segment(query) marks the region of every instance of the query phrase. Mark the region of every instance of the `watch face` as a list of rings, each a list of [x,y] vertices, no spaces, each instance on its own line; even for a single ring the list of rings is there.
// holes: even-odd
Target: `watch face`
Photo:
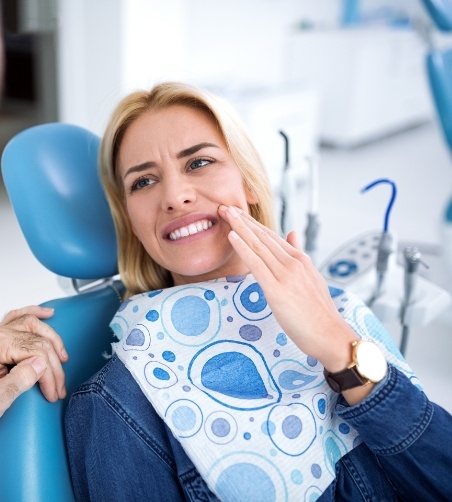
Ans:
[[[380,382],[385,376],[387,372],[387,362],[382,352],[374,342],[369,340],[363,340],[357,344],[355,354],[356,368],[361,376],[375,383]]]

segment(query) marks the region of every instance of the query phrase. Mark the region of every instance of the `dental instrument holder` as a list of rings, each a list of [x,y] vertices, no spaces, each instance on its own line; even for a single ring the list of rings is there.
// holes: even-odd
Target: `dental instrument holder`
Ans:
[[[404,291],[405,293],[401,313],[402,335],[400,343],[400,350],[403,356],[405,354],[409,331],[409,327],[406,321],[406,315],[407,309],[410,304],[416,285],[418,267],[420,263],[429,268],[421,259],[421,254],[417,247],[408,247],[404,249],[404,263],[405,267],[404,284]]]
[[[320,225],[317,213],[307,213],[307,225],[305,231],[305,247],[304,251],[312,257],[317,249],[317,238],[319,231]]]
[[[325,260],[319,269],[329,285],[352,292],[364,300],[371,298],[375,295],[375,266],[377,259],[378,244],[381,238],[381,230],[372,230],[357,236],[344,244]],[[396,263],[396,257],[397,241],[396,236],[392,233],[392,249],[395,251],[388,255],[387,269],[379,296],[372,302],[371,309],[381,322],[387,324],[400,322],[401,309],[404,301],[404,268]],[[404,314],[404,321],[407,326],[418,327],[426,326],[450,305],[450,295],[447,291],[419,275],[416,278],[416,287],[411,294],[411,301],[406,307]]]
[[[299,185],[303,178],[304,172],[299,168],[293,168],[290,163],[290,144],[289,137],[284,131],[280,130],[279,133],[284,139],[284,148],[285,158],[283,171],[282,175],[280,197],[281,201],[280,226],[281,234],[285,237],[288,230],[292,230],[294,225],[293,216],[298,216],[298,211],[293,211],[292,206],[297,196],[297,192]],[[314,254],[317,248],[317,238],[320,226],[317,212],[314,212],[313,207],[308,209],[307,218],[307,225],[305,229],[305,241],[304,250],[314,261]],[[305,156],[304,159],[309,166],[311,179],[315,176],[314,172],[316,167],[314,164],[317,160],[310,156]],[[311,207],[315,205],[316,201],[312,202],[317,197],[317,193],[311,193]],[[314,184],[315,183],[311,182],[311,192]]]
[[[281,209],[280,226],[282,235],[285,236],[286,230],[286,219],[287,199],[287,195],[289,191],[288,180],[288,171],[290,167],[289,142],[288,136],[283,132],[285,131],[280,130],[279,133],[284,139],[285,153],[285,160],[284,164],[282,181],[281,186],[282,188],[280,198],[281,196]]]
[[[310,180],[309,193],[310,198],[308,211],[307,214],[307,225],[305,229],[305,252],[310,256],[314,263],[316,263],[317,239],[320,227],[317,208],[318,200],[318,158],[311,156],[306,158],[309,165],[309,176]]]
[[[394,240],[392,234],[384,231],[381,235],[380,244],[379,242],[376,265],[377,279],[375,290],[371,298],[367,302],[370,307],[376,299],[381,295],[382,286],[388,270],[389,257],[395,250],[393,246]]]

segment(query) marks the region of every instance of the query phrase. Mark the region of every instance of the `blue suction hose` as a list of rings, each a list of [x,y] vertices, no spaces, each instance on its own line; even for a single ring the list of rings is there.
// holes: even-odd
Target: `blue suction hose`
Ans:
[[[393,238],[389,231],[389,220],[392,208],[396,198],[397,192],[396,184],[391,179],[383,178],[374,181],[366,186],[361,191],[361,193],[366,192],[376,186],[382,184],[389,184],[392,188],[392,192],[390,200],[386,209],[384,220],[383,229],[378,248],[376,268],[377,274],[377,283],[374,293],[368,302],[369,306],[380,296],[383,281],[388,268],[388,262],[390,254],[393,252]]]

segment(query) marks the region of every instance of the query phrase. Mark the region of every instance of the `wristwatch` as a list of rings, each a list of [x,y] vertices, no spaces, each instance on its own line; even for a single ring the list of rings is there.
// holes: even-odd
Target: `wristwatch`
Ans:
[[[339,372],[332,373],[324,369],[324,374],[326,381],[333,391],[340,393],[346,390],[372,383],[377,383],[383,380],[387,373],[388,366],[384,355],[377,345],[371,340],[367,339],[352,342],[352,363],[345,369]]]

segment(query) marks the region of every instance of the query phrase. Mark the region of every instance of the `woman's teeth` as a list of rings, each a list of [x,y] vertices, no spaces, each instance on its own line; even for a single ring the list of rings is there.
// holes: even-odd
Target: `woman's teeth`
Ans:
[[[181,228],[177,229],[169,234],[170,240],[177,240],[183,237],[185,237],[207,230],[213,226],[212,222],[208,220],[202,220],[197,222]]]

